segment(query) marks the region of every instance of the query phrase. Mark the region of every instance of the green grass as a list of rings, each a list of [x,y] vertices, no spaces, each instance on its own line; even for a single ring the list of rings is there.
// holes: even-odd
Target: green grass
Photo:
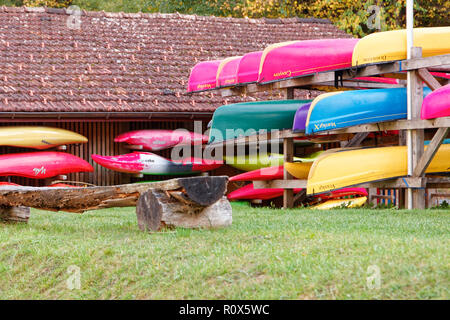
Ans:
[[[388,299],[450,299],[449,285],[450,210],[407,211],[354,209],[328,211],[256,209],[240,203],[233,204],[233,225],[229,228],[213,231],[180,229],[151,234],[138,231],[134,208],[111,209],[86,213],[82,215],[33,211],[28,225],[0,224],[0,299],[174,299]],[[66,270],[71,264],[81,268],[81,289],[68,290],[66,283],[70,275]],[[369,289],[367,285],[368,269],[372,264],[378,266],[381,273],[380,289]]]

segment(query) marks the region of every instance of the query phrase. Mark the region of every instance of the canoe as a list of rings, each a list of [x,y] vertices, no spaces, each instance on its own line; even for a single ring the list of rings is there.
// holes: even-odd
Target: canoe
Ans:
[[[352,65],[357,66],[369,64],[381,63],[389,61],[403,60],[407,58],[407,44],[406,29],[398,30],[374,33],[364,37],[357,43],[354,49],[352,59]],[[414,28],[413,34],[414,40],[414,47],[422,47],[422,56],[427,57],[437,55],[441,55],[450,53],[450,27],[434,27],[430,28]]]
[[[316,194],[346,187],[353,186],[363,183],[383,180],[398,177],[402,177],[407,175],[407,146],[396,146],[394,147],[368,148],[325,153],[317,158],[312,165],[308,178],[307,185],[307,194]],[[450,172],[450,145],[441,145],[435,156],[427,169],[426,173],[437,173]]]
[[[216,88],[216,77],[218,68],[222,60],[216,60],[212,61],[207,61],[201,62],[195,65],[192,69],[189,77],[188,84],[187,92],[196,92],[210,90]]]
[[[224,156],[224,159],[227,164],[238,169],[245,171],[252,171],[260,169],[269,167],[282,166],[284,162],[284,157],[282,154],[270,153],[259,154],[240,156]],[[312,162],[322,153],[320,151],[301,158],[299,157],[294,157],[294,161],[303,162]]]
[[[283,179],[284,171],[284,166],[274,166],[272,167],[268,167],[255,170],[247,172],[230,177],[229,181],[262,181],[278,179]],[[307,179],[310,168],[312,166],[312,162],[299,162],[295,164],[297,164],[298,168],[297,173],[302,177],[298,179]],[[300,175],[301,171],[302,175]]]
[[[252,183],[233,191],[226,196],[230,200],[268,200],[279,197],[283,195],[283,189],[276,188],[254,189],[253,185]],[[303,189],[294,189],[294,194],[299,192]]]
[[[266,83],[303,76],[326,71],[343,69],[351,67],[353,50],[359,39],[323,39],[320,40],[293,41],[273,44],[268,46],[263,52],[261,59],[258,78],[258,83]]]
[[[367,201],[367,197],[357,197],[359,198],[345,199],[341,199],[329,200],[320,204],[314,206],[309,209],[320,210],[325,210],[334,209],[342,207],[351,208],[355,208],[363,206],[366,202]]]
[[[304,132],[306,128],[306,122],[308,115],[309,110],[311,106],[311,102],[304,104],[298,108],[295,114],[292,128],[294,132]]]
[[[128,173],[139,173],[153,175],[166,175],[187,174],[207,171],[215,169],[221,166],[224,163],[221,161],[191,158],[178,161],[173,161],[149,152],[133,152],[133,153],[115,156],[102,156],[93,154],[92,159],[101,166],[116,171]]]
[[[406,88],[392,88],[388,89],[377,89],[346,91],[326,93],[319,96],[313,101],[309,109],[306,122],[306,134],[312,134],[328,130],[344,128],[357,125],[387,121],[407,118],[407,93]],[[424,97],[431,92],[429,88],[423,88]]]
[[[0,176],[18,176],[30,178],[42,179],[75,172],[93,172],[93,167],[88,162],[74,155],[62,152],[40,151],[41,152],[20,153],[0,155]]]
[[[246,84],[253,83],[257,82],[258,78],[259,68],[262,55],[264,51],[259,51],[255,52],[251,52],[246,54],[240,59],[237,71],[237,84]]]
[[[87,138],[77,133],[71,131],[58,128],[37,126],[10,126],[6,127],[0,127],[0,145],[6,146],[20,147],[38,149],[46,149],[61,145],[81,143],[85,143],[89,140]]]
[[[296,112],[299,107],[305,103],[311,102],[311,100],[281,100],[279,101],[264,101],[239,103],[221,106],[214,112],[209,137],[209,143],[218,142],[225,140],[238,138],[238,137],[254,135],[260,131],[270,132],[272,130],[290,129]]]
[[[242,56],[238,56],[236,57],[230,57],[225,59],[221,61],[217,70],[216,79],[216,88],[233,86],[237,84],[237,72],[240,60],[241,60]]]
[[[122,142],[133,145],[141,146],[143,150],[157,151],[173,147],[177,145],[184,145],[188,144],[197,145],[207,143],[209,138],[206,136],[199,133],[187,132],[189,131],[183,129],[181,130],[140,130],[124,133],[117,136],[114,140],[116,142]]]
[[[431,93],[424,99],[421,110],[421,119],[432,119],[442,117],[446,117],[450,116],[450,84],[448,84],[436,90]]]

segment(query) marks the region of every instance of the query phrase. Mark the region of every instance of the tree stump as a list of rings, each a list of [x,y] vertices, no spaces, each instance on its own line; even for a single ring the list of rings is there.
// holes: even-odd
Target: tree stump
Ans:
[[[151,189],[141,195],[137,203],[136,211],[139,229],[143,231],[158,231],[165,227],[204,228],[219,228],[231,225],[232,221],[232,210],[229,201],[223,196],[218,200],[210,204],[201,204],[189,198],[185,192],[178,191],[166,192],[155,189]]]
[[[0,207],[0,220],[7,222],[15,222],[28,223],[28,220],[30,216],[30,208],[28,207],[21,206],[17,207]]]

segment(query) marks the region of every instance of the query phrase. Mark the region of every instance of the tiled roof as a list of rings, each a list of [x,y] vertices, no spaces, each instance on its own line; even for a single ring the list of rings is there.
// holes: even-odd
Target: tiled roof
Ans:
[[[185,93],[190,70],[198,61],[218,59],[263,49],[269,44],[282,41],[326,38],[351,37],[324,19],[247,19],[206,17],[194,15],[90,12],[82,11],[79,29],[67,27],[68,20],[73,18],[63,9],[13,7],[0,7],[0,112],[105,112],[128,111],[139,112],[210,112],[222,104],[240,101],[247,98],[235,97],[225,100],[217,92],[189,95]]]

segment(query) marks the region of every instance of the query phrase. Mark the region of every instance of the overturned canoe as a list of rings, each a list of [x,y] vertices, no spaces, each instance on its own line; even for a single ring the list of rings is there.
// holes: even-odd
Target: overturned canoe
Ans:
[[[272,167],[268,167],[247,172],[230,177],[229,181],[257,181],[266,180],[283,179],[284,171],[284,166],[276,166]],[[312,162],[298,162],[297,165],[298,179],[307,179],[310,169],[312,165]]]
[[[306,134],[312,134],[328,130],[344,128],[357,125],[402,119],[406,119],[407,115],[407,95],[406,88],[393,88],[389,89],[379,89],[359,90],[327,93],[320,95],[312,102],[308,112],[306,123]],[[432,91],[428,88],[424,88],[423,92],[425,96]]]
[[[317,158],[312,165],[308,178],[307,185],[307,194],[316,194],[369,182],[384,180],[391,178],[407,176],[407,150],[406,146],[396,146],[394,147],[366,148],[325,153]],[[441,145],[439,149],[428,167],[425,173],[437,173],[450,172],[450,145]]]
[[[138,173],[154,175],[188,174],[207,171],[215,169],[221,166],[223,163],[222,161],[191,158],[178,161],[173,161],[152,153],[146,152],[132,152],[134,153],[116,156],[102,156],[93,154],[92,159],[101,166],[116,171],[128,173]]]
[[[230,157],[232,156],[226,156],[224,157],[226,164],[241,170],[246,171],[252,171],[260,169],[269,167],[282,166],[284,162],[284,156],[281,154],[270,153],[266,153],[262,154],[258,153],[258,154]],[[294,161],[303,162],[312,162],[323,152],[321,151],[310,154],[304,157],[294,157]]]
[[[273,44],[267,47],[263,52],[260,64],[258,80],[259,83],[265,83],[303,76],[326,71],[343,69],[351,67],[353,50],[359,39],[324,39],[319,40],[293,41]]]
[[[29,178],[41,179],[53,177],[59,175],[67,174],[77,172],[93,172],[93,167],[88,162],[74,155],[62,152],[41,151],[43,152],[18,153],[12,154],[0,155],[0,176],[19,176]]]
[[[283,189],[273,188],[255,189],[252,183],[233,191],[227,195],[229,200],[268,200],[279,197],[283,195]],[[294,189],[294,193],[299,193],[302,189],[298,188],[299,189]]]
[[[321,210],[326,210],[340,208],[355,208],[363,206],[366,202],[367,201],[367,197],[357,197],[359,198],[345,199],[341,199],[329,200],[325,202],[321,203],[310,208],[310,209]]]
[[[216,76],[216,88],[233,86],[237,84],[238,79],[237,78],[237,74],[239,63],[242,57],[238,56],[239,57],[230,57],[223,60],[221,62],[219,65]]]
[[[306,123],[308,116],[309,110],[311,106],[311,102],[304,104],[298,108],[295,114],[293,124],[293,128],[292,128],[294,132],[304,132],[306,128]]]
[[[407,58],[407,40],[406,29],[398,30],[374,33],[364,37],[357,43],[354,49],[352,59],[352,66],[380,63],[390,61],[402,60]],[[441,55],[450,53],[450,27],[434,27],[430,28],[414,28],[413,32],[414,42],[414,47],[422,47],[422,56],[427,57],[437,55]]]
[[[188,82],[187,92],[196,92],[214,89],[216,86],[216,77],[218,68],[222,60],[215,60],[213,61],[207,61],[201,62],[195,65],[191,71]]]
[[[273,130],[291,129],[296,111],[304,103],[312,102],[310,100],[282,100],[278,101],[269,101],[247,102],[221,106],[214,113],[210,130],[209,143],[232,139],[244,136],[248,136],[256,134],[261,131],[269,132]]]
[[[7,127],[0,127],[0,145],[6,146],[20,147],[38,149],[46,149],[61,145],[81,143],[85,143],[89,140],[80,134],[67,130],[53,127],[31,126],[9,126]]]
[[[246,53],[239,62],[237,73],[237,84],[246,84],[253,83],[257,82],[258,78],[259,68],[262,55],[263,51],[259,51],[255,52]]]
[[[430,119],[442,117],[446,117],[450,116],[450,83],[434,91],[427,96],[424,100],[422,105],[421,114],[421,119]]]
[[[198,133],[194,133],[183,129],[184,130],[138,130],[124,133],[117,136],[114,140],[116,142],[121,142],[136,146],[140,146],[143,150],[156,151],[173,147],[177,145],[190,145],[188,144],[197,145],[209,142],[208,141],[208,137]]]

